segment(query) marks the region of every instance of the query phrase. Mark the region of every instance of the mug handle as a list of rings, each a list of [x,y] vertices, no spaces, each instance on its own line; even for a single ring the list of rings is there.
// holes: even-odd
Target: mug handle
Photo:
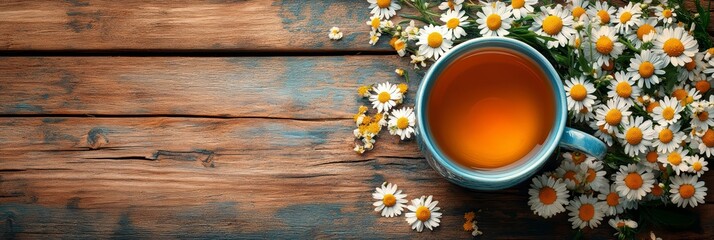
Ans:
[[[602,160],[605,156],[607,152],[607,146],[602,141],[595,137],[591,135],[575,129],[567,127],[565,127],[559,145],[568,149],[580,151],[586,154]]]

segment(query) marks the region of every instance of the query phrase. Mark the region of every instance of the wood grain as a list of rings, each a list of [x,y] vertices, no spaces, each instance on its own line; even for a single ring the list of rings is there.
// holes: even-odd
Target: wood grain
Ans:
[[[9,57],[0,59],[0,114],[34,114],[125,115],[181,115],[227,117],[264,117],[310,119],[321,118],[351,118],[359,105],[369,104],[366,100],[357,96],[356,89],[361,85],[369,85],[384,81],[405,82],[393,72],[397,67],[411,69],[407,59],[391,56],[282,57],[194,58],[167,57],[163,58],[127,57],[91,57],[37,58]],[[412,72],[412,89],[416,89],[420,76]],[[407,99],[413,99],[413,91]]]
[[[222,50],[243,51],[269,51],[273,52],[338,50],[343,51],[384,51],[390,49],[385,43],[376,48],[368,44],[370,28],[365,24],[370,15],[367,1],[339,0],[302,1],[288,0],[265,1],[261,0],[199,0],[150,1],[72,0],[59,1],[51,0],[25,1],[19,0],[7,0],[0,3],[0,50],[163,50],[210,51]],[[345,32],[342,41],[330,41],[327,34],[332,26],[338,26]]]
[[[500,192],[472,192],[449,183],[435,173],[418,153],[414,142],[401,142],[393,136],[383,135],[374,151],[362,156],[351,154],[351,120],[308,121],[277,119],[132,118],[33,118],[0,118],[1,143],[0,164],[0,236],[35,237],[40,234],[66,238],[120,236],[133,238],[178,237],[251,237],[292,238],[301,236],[346,238],[358,236],[381,238],[468,238],[469,234],[460,231],[463,212],[481,209],[478,220],[489,238],[566,238],[573,234],[564,214],[548,220],[532,215],[527,204],[526,184]],[[402,217],[387,219],[372,211],[370,192],[384,181],[396,182],[412,197],[432,194],[441,202],[445,217],[438,231],[419,234],[412,233]],[[694,209],[701,215],[702,232],[680,232],[673,236],[689,238],[708,238],[714,235],[714,205],[706,204]],[[596,238],[611,236],[612,230],[607,226],[587,234]],[[713,175],[708,174],[706,180],[711,184]]]

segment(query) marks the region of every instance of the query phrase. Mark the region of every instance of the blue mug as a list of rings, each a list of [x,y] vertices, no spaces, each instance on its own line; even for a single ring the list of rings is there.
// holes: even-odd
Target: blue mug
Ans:
[[[600,159],[604,157],[607,151],[607,146],[600,140],[586,133],[564,126],[567,119],[567,105],[562,81],[554,68],[543,55],[525,43],[510,38],[490,37],[484,37],[470,40],[458,45],[433,64],[424,77],[419,87],[416,97],[415,109],[417,121],[417,139],[421,149],[430,165],[445,178],[458,185],[475,190],[497,190],[511,187],[532,177],[544,164],[558,146],[580,151]],[[505,48],[518,52],[531,59],[542,69],[549,81],[555,95],[555,121],[544,143],[538,152],[528,159],[513,164],[506,168],[480,170],[464,167],[448,158],[435,142],[429,124],[426,112],[426,108],[430,93],[441,72],[451,63],[455,60],[478,49],[495,47]]]

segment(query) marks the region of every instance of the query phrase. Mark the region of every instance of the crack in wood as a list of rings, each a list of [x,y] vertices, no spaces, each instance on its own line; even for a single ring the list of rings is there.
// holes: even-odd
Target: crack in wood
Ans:
[[[352,117],[341,117],[319,118],[309,118],[287,117],[263,116],[241,116],[219,115],[202,115],[180,114],[120,114],[116,115],[112,114],[40,114],[10,114],[5,113],[0,114],[0,118],[172,118],[219,119],[254,119],[277,120],[285,120],[311,122],[322,122],[339,121],[352,120]]]
[[[214,158],[215,154],[213,151],[202,149],[198,149],[191,151],[176,151],[160,150],[156,151],[150,159],[153,160],[159,160],[164,158],[181,161],[198,161],[205,167],[214,167]]]
[[[373,161],[377,160],[373,158],[371,159],[367,159],[351,160],[347,160],[333,161],[315,164],[311,166],[319,166],[335,164],[341,164],[345,163],[348,164],[357,163],[361,163]]]
[[[278,178],[297,179],[315,178],[324,177],[334,176],[338,176],[338,174],[283,174],[281,175],[277,175]]]

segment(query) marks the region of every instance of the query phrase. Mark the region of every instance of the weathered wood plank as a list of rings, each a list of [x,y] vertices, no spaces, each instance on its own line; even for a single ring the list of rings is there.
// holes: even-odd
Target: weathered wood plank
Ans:
[[[233,117],[264,117],[309,119],[318,118],[350,118],[360,105],[369,103],[357,96],[356,89],[361,85],[367,85],[388,81],[396,83],[405,81],[394,73],[396,67],[411,69],[410,61],[396,56],[367,56],[224,58],[134,57],[39,57],[35,58],[9,57],[0,60],[0,114],[44,114],[139,115],[187,115]],[[416,89],[417,81],[412,81],[412,89]],[[420,78],[412,72],[412,78],[416,80]],[[413,99],[413,90],[407,99]]]
[[[118,236],[135,237],[254,237],[287,238],[299,236],[344,238],[357,236],[391,238],[468,238],[469,234],[460,231],[463,212],[481,208],[479,221],[487,236],[509,238],[568,238],[572,233],[565,215],[546,220],[532,215],[528,208],[526,184],[500,192],[472,192],[449,183],[435,173],[421,157],[414,142],[400,142],[397,138],[384,135],[374,151],[362,156],[351,154],[351,120],[305,121],[281,119],[126,118],[0,118],[0,143],[0,232],[0,236],[35,237],[39,234],[69,238]],[[371,208],[371,191],[384,181],[396,182],[412,197],[433,194],[444,210],[443,225],[434,233],[413,234],[402,217],[390,219],[379,217]],[[714,205],[707,204],[694,209],[701,215],[702,232],[668,233],[682,238],[711,238],[714,234]],[[600,238],[611,236],[612,229],[603,227],[588,234]],[[713,175],[707,174],[709,184]],[[657,232],[669,236],[662,229]]]
[[[307,1],[284,0],[266,1],[251,0],[245,1],[211,0],[140,1],[76,0],[57,1],[51,0],[25,1],[19,0],[0,1],[0,50],[169,50],[200,50],[297,51],[321,51],[325,50],[362,51],[388,50],[389,46],[374,47],[369,45],[369,28],[365,24],[370,15],[367,1],[339,0]],[[344,33],[342,41],[329,41],[328,30],[333,26],[340,26]]]

